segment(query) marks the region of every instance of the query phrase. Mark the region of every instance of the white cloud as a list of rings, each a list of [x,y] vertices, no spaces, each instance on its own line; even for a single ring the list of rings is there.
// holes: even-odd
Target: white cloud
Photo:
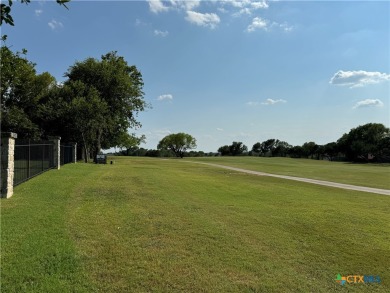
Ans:
[[[269,7],[268,3],[265,1],[252,1],[250,5],[255,9],[265,9]]]
[[[370,84],[376,84],[381,82],[390,80],[390,74],[383,73],[379,72],[369,72],[361,70],[357,71],[344,71],[340,70],[334,74],[329,83],[331,84],[343,86],[349,86],[350,88],[361,87]]]
[[[353,108],[353,109],[365,107],[370,107],[374,106],[381,107],[384,105],[382,101],[378,99],[367,99],[357,102],[356,104]]]
[[[255,106],[259,105],[259,102],[255,102],[252,101],[248,102],[247,101],[246,105],[251,106]]]
[[[268,1],[262,0],[263,1],[243,0],[238,1],[236,0],[227,0],[223,1],[217,1],[225,5],[229,5],[238,10],[239,11],[232,14],[236,17],[245,14],[250,15],[257,10],[262,9],[267,9],[269,6],[267,2]]]
[[[229,4],[234,7],[237,8],[241,8],[250,7],[254,9],[265,9],[269,7],[268,3],[264,0],[260,1],[256,0],[257,1],[249,0],[222,0],[224,1],[220,1],[225,4]]]
[[[192,10],[198,7],[199,6],[201,1],[199,0],[186,1],[180,0],[171,0],[167,1],[155,0],[148,0],[150,11],[157,14],[161,12],[166,12],[170,10],[176,10],[180,11],[182,10],[186,11],[188,10]]]
[[[154,30],[154,34],[157,36],[165,37],[168,36],[169,32],[167,31]]]
[[[251,106],[257,106],[261,104],[262,105],[273,105],[279,103],[285,103],[288,101],[281,99],[276,99],[278,100],[270,99],[266,99],[265,101],[260,103],[261,102],[251,101],[246,103],[246,105]]]
[[[43,12],[43,10],[39,9],[37,9],[35,10],[35,14],[38,18]]]
[[[140,19],[138,17],[135,22],[135,26],[147,26],[148,24]]]
[[[261,103],[261,104],[266,105],[273,105],[277,103],[285,103],[288,101],[281,99],[276,100],[270,99],[266,99],[266,101]]]
[[[165,6],[163,2],[160,0],[149,0],[148,3],[149,3],[149,7],[151,11],[152,12],[157,14],[161,12],[165,12],[169,10],[169,7]]]
[[[280,23],[273,21],[275,22],[270,23],[270,21],[266,19],[264,19],[260,17],[255,17],[252,21],[252,23],[247,27],[246,31],[249,32],[253,32],[261,29],[265,31],[269,31],[272,29],[280,29],[284,31],[285,32],[290,32],[293,30],[293,26],[291,26],[284,22],[285,23]]]
[[[216,128],[217,131],[223,131],[223,129],[221,128]]]
[[[191,11],[187,11],[187,13],[186,20],[192,23],[197,25],[200,26],[211,27],[209,28],[214,29],[220,21],[220,19],[218,15],[214,13],[202,13]]]
[[[273,22],[271,26],[272,27],[276,27],[281,29],[286,32],[291,32],[293,30],[293,26],[291,26],[286,23],[281,23]]]
[[[247,32],[252,32],[259,29],[262,29],[266,31],[268,30],[268,21],[259,17],[255,17],[252,21],[252,22],[247,28]]]
[[[166,100],[171,101],[173,100],[173,96],[170,94],[163,94],[165,95],[161,95],[156,99],[159,101],[161,101]]]
[[[201,1],[197,0],[198,1],[177,1],[171,0],[171,2],[177,4],[175,5],[182,9],[187,11],[188,10],[192,10],[198,7],[199,6]]]
[[[58,28],[63,28],[63,24],[59,21],[57,21],[53,19],[53,20],[48,23],[49,27],[53,30],[60,29]]]

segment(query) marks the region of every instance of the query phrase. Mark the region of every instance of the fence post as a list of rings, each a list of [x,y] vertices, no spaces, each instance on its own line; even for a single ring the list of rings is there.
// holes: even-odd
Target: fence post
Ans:
[[[72,163],[76,163],[77,161],[77,143],[72,143]]]
[[[14,162],[15,140],[17,137],[17,133],[1,133],[1,197],[8,198],[12,196],[13,194],[14,167]]]
[[[49,137],[50,138],[48,139],[54,143],[53,154],[53,158],[54,168],[58,169],[58,170],[60,169],[61,161],[60,157],[61,153],[60,144],[61,137],[55,136]]]

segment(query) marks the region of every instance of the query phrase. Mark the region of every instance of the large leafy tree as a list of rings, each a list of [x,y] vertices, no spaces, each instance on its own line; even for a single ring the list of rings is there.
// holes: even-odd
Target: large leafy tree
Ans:
[[[44,97],[56,84],[55,78],[48,73],[36,74],[35,65],[26,58],[26,51],[13,53],[7,46],[2,46],[0,50],[0,75],[1,81],[0,85],[1,99],[1,117],[2,131],[17,132],[19,137],[30,138],[38,138],[43,135],[43,131],[38,122],[42,119],[43,113],[37,110],[44,102]]]
[[[73,117],[69,124],[76,133],[75,134],[81,139],[84,152],[84,158],[86,162],[90,155],[90,151],[94,152],[98,133],[100,129],[104,130],[105,123],[105,117],[108,113],[108,106],[106,102],[100,98],[99,93],[94,87],[90,87],[79,81],[69,83],[63,88],[62,93],[72,98],[68,106],[69,114]]]
[[[135,133],[130,134],[128,133],[122,133],[121,135],[117,137],[117,141],[115,145],[119,147],[120,150],[127,149],[126,153],[134,152],[134,151],[138,149],[140,144],[146,142],[146,138],[145,135],[138,136],[137,137]]]
[[[305,142],[302,146],[303,156],[308,157],[309,157],[313,158],[317,151],[319,146],[314,142]]]
[[[93,58],[89,58],[81,62],[76,62],[75,65],[71,66],[66,74],[67,80],[64,85],[66,87],[75,82],[83,84],[86,89],[94,92],[96,97],[95,101],[99,100],[100,107],[96,110],[96,114],[104,113],[103,116],[97,119],[99,121],[94,129],[93,142],[92,148],[94,155],[100,152],[101,148],[108,148],[116,146],[118,141],[118,137],[122,137],[131,128],[142,126],[136,119],[139,112],[144,110],[147,106],[143,98],[143,84],[142,75],[135,66],[129,66],[123,57],[118,56],[116,52],[111,52],[102,56],[100,60]],[[104,109],[102,113],[99,109]]]
[[[281,141],[277,140],[272,151],[272,156],[276,156],[285,157],[288,153],[289,150],[292,146],[286,142],[285,141]]]
[[[196,139],[190,135],[185,133],[178,133],[176,134],[172,134],[168,135],[162,139],[159,143],[157,147],[158,150],[169,150],[173,152],[178,157],[179,157],[183,158],[184,154],[188,149],[192,149],[196,148]]]
[[[369,123],[364,125],[351,129],[349,133],[342,136],[337,142],[340,151],[344,153],[348,160],[356,161],[361,160],[368,160],[371,158],[375,158],[378,160],[387,159],[390,155],[389,149],[390,135],[390,130],[382,124],[374,123]]]
[[[247,146],[245,145],[241,142],[237,142],[233,141],[231,145],[227,145],[221,146],[218,150],[219,153],[223,156],[234,156],[241,155],[247,152],[248,150]]]
[[[229,145],[223,145],[225,146],[221,146],[218,150],[218,151],[222,156],[231,155],[230,150],[230,149]]]
[[[236,156],[236,155],[240,155],[248,151],[248,149],[246,145],[245,145],[241,142],[233,142],[229,147],[231,155]]]

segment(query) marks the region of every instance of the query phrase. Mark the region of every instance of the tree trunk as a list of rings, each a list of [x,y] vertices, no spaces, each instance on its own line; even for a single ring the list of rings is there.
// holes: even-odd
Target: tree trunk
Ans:
[[[85,137],[83,132],[81,132],[82,137],[83,141],[84,158],[84,162],[87,163],[88,163],[88,147],[86,143]]]
[[[94,162],[96,162],[97,155],[100,154],[101,150],[101,142],[102,130],[99,128],[97,131],[96,146],[95,145],[94,156]]]

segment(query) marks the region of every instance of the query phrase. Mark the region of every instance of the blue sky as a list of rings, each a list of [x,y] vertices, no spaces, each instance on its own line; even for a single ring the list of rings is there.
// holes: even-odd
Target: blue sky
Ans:
[[[49,71],[60,83],[69,66],[88,57],[98,57],[110,51],[116,51],[132,65],[136,65],[143,75],[145,98],[153,107],[137,117],[144,127],[135,132],[146,135],[146,148],[155,148],[161,138],[170,133],[185,132],[194,136],[198,143],[198,150],[216,151],[220,146],[241,140],[250,150],[254,143],[274,137],[298,146],[310,140],[320,144],[334,141],[354,127],[372,122],[390,125],[390,3],[367,1],[253,1],[70,1],[68,10],[52,2],[36,1],[26,5],[14,3],[12,12],[16,27],[2,26],[2,34],[8,34],[7,44],[14,50],[28,49],[28,59],[36,63],[37,72]]]

